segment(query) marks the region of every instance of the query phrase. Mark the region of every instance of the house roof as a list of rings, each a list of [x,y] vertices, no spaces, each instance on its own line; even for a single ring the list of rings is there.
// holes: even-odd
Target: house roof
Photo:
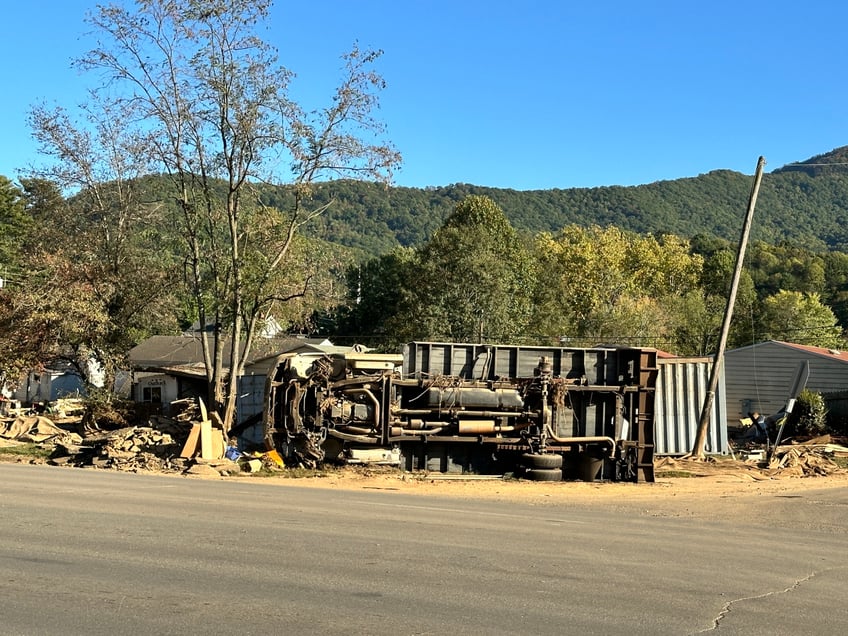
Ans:
[[[801,352],[841,362],[848,363],[848,351],[818,347],[774,340],[769,340],[733,350],[736,351],[741,351],[765,345],[775,345],[787,348]]]
[[[832,349],[803,345],[780,341],[772,341],[790,348],[831,359],[836,359],[846,363],[848,363],[848,352],[836,349]]]
[[[183,335],[181,336],[152,336],[129,351],[129,358],[132,368],[136,370],[172,370],[189,367],[204,367],[201,339],[198,335]],[[327,339],[290,338],[279,338],[257,339],[252,346],[247,365],[305,347],[315,347],[321,350],[326,347],[332,347],[332,343]],[[228,342],[224,345],[224,364],[229,365],[230,359]]]

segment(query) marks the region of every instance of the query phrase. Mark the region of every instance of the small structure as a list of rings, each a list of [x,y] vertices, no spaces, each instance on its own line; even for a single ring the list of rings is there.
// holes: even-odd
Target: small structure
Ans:
[[[731,420],[739,420],[754,411],[768,415],[776,413],[784,407],[800,363],[809,362],[810,373],[806,386],[809,390],[823,394],[839,392],[848,389],[848,352],[772,340],[728,351],[725,356],[726,392],[727,417]]]
[[[57,359],[40,370],[34,370],[27,374],[19,384],[12,394],[12,398],[26,404],[54,401],[60,398],[71,397],[79,397],[85,394],[85,382],[78,372],[69,362]],[[99,378],[102,386],[102,374],[98,377],[94,368],[92,378],[96,382]]]

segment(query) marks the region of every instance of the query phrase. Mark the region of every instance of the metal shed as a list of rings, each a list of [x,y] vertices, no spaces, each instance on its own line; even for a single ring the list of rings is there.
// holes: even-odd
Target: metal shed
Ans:
[[[728,351],[725,358],[727,389],[727,415],[732,421],[744,417],[753,410],[768,415],[778,412],[785,405],[799,365],[806,360],[809,364],[810,373],[806,386],[809,390],[824,394],[848,390],[848,352],[771,340]]]

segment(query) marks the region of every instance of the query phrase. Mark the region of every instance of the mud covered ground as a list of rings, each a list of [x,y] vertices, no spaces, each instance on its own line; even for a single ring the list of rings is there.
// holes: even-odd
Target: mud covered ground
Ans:
[[[322,476],[295,479],[278,476],[267,477],[262,482],[281,486],[398,492],[425,497],[442,497],[520,502],[535,506],[609,509],[641,516],[663,516],[731,520],[747,524],[780,524],[784,526],[848,533],[848,470],[842,469],[825,476],[791,476],[758,468],[745,462],[724,461],[716,463],[681,460],[661,460],[658,466],[656,481],[652,483],[572,482],[537,482],[476,477],[452,478],[439,475],[419,475],[399,473],[385,469],[347,468],[326,473]],[[257,479],[249,476],[240,476],[235,479]]]

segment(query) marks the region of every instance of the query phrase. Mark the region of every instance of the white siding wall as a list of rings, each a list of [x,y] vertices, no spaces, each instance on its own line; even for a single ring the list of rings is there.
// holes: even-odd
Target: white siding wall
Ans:
[[[52,401],[62,397],[75,397],[84,393],[84,385],[80,377],[68,372],[52,372],[48,370],[41,373],[31,372],[23,382],[18,387],[14,393],[14,398],[26,404],[34,402]]]
[[[178,382],[175,377],[162,374],[157,374],[153,375],[147,375],[137,379],[135,399],[138,402],[143,402],[144,388],[159,387],[161,390],[161,404],[167,405],[178,399]]]

